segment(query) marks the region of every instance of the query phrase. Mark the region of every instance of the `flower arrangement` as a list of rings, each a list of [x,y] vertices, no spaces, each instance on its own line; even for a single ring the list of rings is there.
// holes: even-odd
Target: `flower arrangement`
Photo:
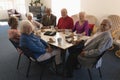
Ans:
[[[32,7],[34,3],[35,5],[36,7],[39,2],[40,5],[40,0],[31,0],[30,4]]]

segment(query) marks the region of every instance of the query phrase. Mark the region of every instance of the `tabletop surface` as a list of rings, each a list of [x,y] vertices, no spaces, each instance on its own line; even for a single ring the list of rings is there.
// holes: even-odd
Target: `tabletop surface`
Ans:
[[[69,35],[71,33],[67,34],[66,34],[62,32],[56,32],[56,35],[54,36],[48,36],[43,34],[47,31],[51,31],[51,29],[45,29],[45,32],[41,32],[40,34],[41,38],[47,42],[48,42],[50,38],[55,42],[49,43],[50,44],[54,46],[58,47],[62,49],[66,49],[72,46],[74,45],[72,43],[68,43],[65,38],[65,36]],[[83,39],[88,39],[90,37],[86,36],[81,36],[80,39],[85,40]],[[58,38],[61,38],[61,43],[58,42]],[[77,36],[74,36],[74,40],[77,40]]]

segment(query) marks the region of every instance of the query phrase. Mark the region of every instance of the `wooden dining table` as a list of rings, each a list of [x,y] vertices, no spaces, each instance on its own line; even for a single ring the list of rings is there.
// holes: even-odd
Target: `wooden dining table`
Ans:
[[[66,41],[66,36],[68,36],[73,33],[70,32],[66,34],[63,32],[56,32],[56,35],[52,36],[46,35],[43,34],[47,31],[53,31],[54,33],[55,30],[48,29],[44,29],[44,32],[41,32],[41,30],[39,30],[40,34],[39,35],[41,38],[42,39],[49,43],[49,44],[54,46],[65,50],[69,48],[70,47],[74,46],[75,45]],[[89,38],[88,36],[81,36],[80,39],[85,40]],[[77,36],[75,33],[74,37],[74,41],[77,40]],[[59,45],[58,39],[61,38],[61,42]],[[52,42],[48,41],[51,39],[54,41]]]

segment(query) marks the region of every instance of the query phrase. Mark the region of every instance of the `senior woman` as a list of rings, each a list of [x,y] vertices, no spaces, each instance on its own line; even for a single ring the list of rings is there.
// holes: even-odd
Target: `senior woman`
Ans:
[[[41,28],[43,25],[40,23],[34,20],[33,19],[33,14],[31,13],[27,13],[27,15],[26,15],[28,20],[33,24],[35,29],[37,28]]]
[[[18,43],[19,43],[20,34],[19,30],[17,30],[18,25],[18,21],[17,17],[13,16],[11,16],[8,20],[8,25],[11,27],[8,31],[8,35],[9,39],[10,39]]]
[[[21,48],[23,46],[27,48],[33,52],[34,53],[34,57],[38,60],[36,61],[40,61],[38,62],[46,60],[48,59],[55,55],[56,55],[55,60],[56,58],[56,64],[59,64],[60,59],[59,54],[60,56],[60,50],[58,49],[54,49],[54,50],[43,40],[33,34],[33,27],[34,27],[31,22],[27,20],[23,20],[21,23],[21,27],[20,32],[21,30],[20,44]]]
[[[87,20],[85,20],[85,12],[80,12],[79,15],[79,21],[76,22],[74,28],[73,29],[73,33],[75,30],[77,34],[80,34],[88,36],[90,35],[89,32],[89,25]]]

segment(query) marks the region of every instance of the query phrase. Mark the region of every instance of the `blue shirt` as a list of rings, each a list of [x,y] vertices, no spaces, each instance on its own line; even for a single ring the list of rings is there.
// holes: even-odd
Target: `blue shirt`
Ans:
[[[37,58],[41,55],[46,53],[46,51],[47,43],[43,40],[36,36],[32,33],[30,35],[24,34],[21,35],[20,40],[20,46],[22,47],[23,46],[31,50],[34,54],[35,58]]]

